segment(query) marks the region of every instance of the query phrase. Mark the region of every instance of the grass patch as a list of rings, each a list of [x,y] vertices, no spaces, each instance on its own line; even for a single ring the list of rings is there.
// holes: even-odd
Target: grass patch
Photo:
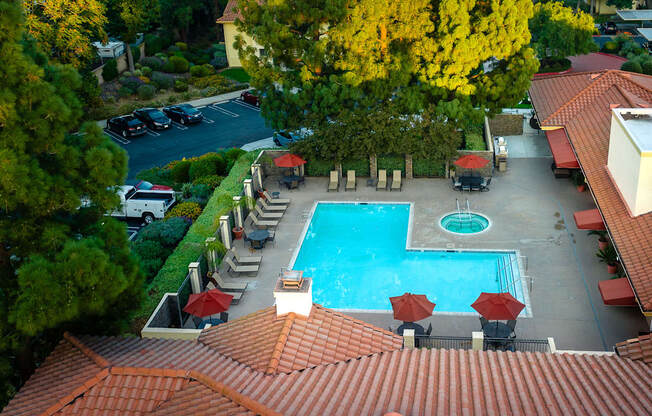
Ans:
[[[230,68],[218,73],[221,75],[238,82],[245,83],[249,83],[250,77],[243,68]]]

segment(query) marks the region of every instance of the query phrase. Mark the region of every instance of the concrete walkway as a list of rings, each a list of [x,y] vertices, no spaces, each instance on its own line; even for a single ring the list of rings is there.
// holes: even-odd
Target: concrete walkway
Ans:
[[[359,179],[357,192],[326,193],[327,178],[307,178],[305,187],[291,191],[281,190],[281,196],[292,201],[277,230],[275,243],[262,250],[263,260],[260,271],[255,278],[236,278],[251,284],[241,303],[230,309],[232,319],[274,304],[272,288],[282,267],[287,267],[315,200],[350,201],[413,201],[415,208],[412,241],[413,246],[488,249],[518,249],[527,259],[527,275],[532,277],[530,296],[533,317],[519,319],[516,331],[518,338],[543,339],[553,336],[559,349],[582,350],[610,350],[615,343],[637,335],[647,325],[636,308],[607,307],[603,305],[597,287],[598,281],[610,278],[605,267],[596,257],[597,239],[575,228],[572,217],[574,211],[594,207],[589,193],[578,193],[570,181],[555,179],[549,169],[551,158],[523,158],[509,160],[507,172],[494,175],[490,192],[459,193],[451,189],[449,179],[417,179],[405,181],[402,192],[379,192],[365,186],[365,179]],[[448,233],[439,227],[438,220],[443,214],[455,209],[455,198],[470,202],[472,210],[487,215],[494,223],[487,232],[473,236],[459,236]],[[468,336],[480,328],[477,317],[436,314],[420,323],[433,323],[433,335]],[[355,317],[385,328],[399,326],[390,313],[349,313]],[[272,191],[279,190],[274,178],[268,178],[265,185]],[[236,243],[244,251],[242,240]]]
[[[515,136],[504,136],[507,143],[508,156],[512,159],[521,158],[541,158],[552,157],[547,140],[543,131],[532,129],[529,123],[529,116],[525,116],[523,122],[523,134]]]

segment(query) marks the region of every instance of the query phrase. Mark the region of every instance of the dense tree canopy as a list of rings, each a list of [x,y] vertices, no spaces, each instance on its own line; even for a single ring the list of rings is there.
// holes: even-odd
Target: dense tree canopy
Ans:
[[[507,0],[499,2],[478,2],[474,0],[417,0],[409,2],[392,2],[384,0],[330,1],[307,2],[303,0],[291,0],[283,2],[259,2],[255,0],[241,0],[239,7],[244,19],[236,24],[243,31],[252,36],[266,53],[260,54],[241,39],[237,42],[243,65],[252,77],[253,85],[264,92],[262,113],[274,128],[295,128],[305,123],[337,118],[341,110],[368,109],[386,105],[390,99],[404,112],[421,112],[430,103],[436,103],[438,111],[453,119],[461,120],[474,116],[474,107],[490,112],[521,99],[537,66],[533,53],[527,46],[530,40],[527,22],[532,13],[532,3],[528,0]]]
[[[537,3],[534,7],[534,15],[529,24],[532,35],[532,44],[539,58],[550,56],[561,58],[589,53],[598,49],[593,39],[594,25],[593,18],[588,14],[581,11],[576,12],[569,7],[564,6],[562,2],[550,2],[546,3]]]
[[[102,215],[120,202],[112,187],[122,182],[126,174],[126,154],[105,136],[96,124],[86,124],[79,130],[83,109],[77,94],[82,84],[80,76],[72,67],[49,63],[33,42],[23,39],[20,1],[1,0],[0,5],[0,71],[3,75],[0,92],[0,370],[16,359],[23,375],[28,375],[33,358],[30,352],[33,342],[46,330],[80,320],[97,318],[126,299],[133,303],[142,289],[139,270],[129,251],[124,225]]]
[[[607,5],[610,6],[615,7],[620,10],[623,9],[631,9],[632,7],[633,1],[631,0],[607,0]]]
[[[43,50],[62,63],[69,63],[80,68],[84,63],[94,58],[95,52],[91,42],[95,40],[106,40],[106,35],[103,29],[107,21],[103,4],[98,0],[47,0],[43,1],[23,0],[27,28],[30,34],[39,41]]]

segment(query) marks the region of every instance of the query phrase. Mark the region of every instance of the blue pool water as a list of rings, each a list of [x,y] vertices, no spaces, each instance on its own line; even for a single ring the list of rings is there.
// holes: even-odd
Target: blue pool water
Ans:
[[[359,310],[391,310],[390,297],[408,292],[427,295],[430,300],[436,303],[435,311],[446,312],[475,312],[469,305],[483,292],[500,292],[497,276],[500,272],[501,282],[518,281],[509,291],[524,303],[515,252],[469,252],[419,251],[405,250],[410,206],[406,204],[375,204],[321,203],[317,205],[292,268],[296,270],[304,270],[304,276],[313,277],[313,300],[327,307],[338,309]]]
[[[479,214],[471,213],[454,213],[444,216],[440,222],[443,228],[451,232],[459,234],[475,234],[483,231],[489,227],[489,220],[485,217]]]

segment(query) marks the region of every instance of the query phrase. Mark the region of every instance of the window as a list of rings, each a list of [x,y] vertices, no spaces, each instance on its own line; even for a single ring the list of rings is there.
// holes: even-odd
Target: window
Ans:
[[[259,56],[262,57],[267,57],[267,51],[263,48],[261,49],[259,49]]]

